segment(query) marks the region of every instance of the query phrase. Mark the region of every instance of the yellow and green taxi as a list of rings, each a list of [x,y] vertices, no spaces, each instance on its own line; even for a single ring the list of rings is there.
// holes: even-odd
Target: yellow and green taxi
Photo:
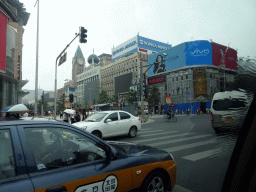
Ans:
[[[0,122],[0,192],[5,191],[9,191],[13,192],[18,191],[55,192],[75,191],[76,192],[120,192],[136,190],[143,191],[165,191],[170,190],[176,185],[176,163],[170,153],[147,146],[133,144],[129,143],[112,141],[106,142],[97,137],[74,126],[60,122],[54,121],[28,121],[20,120],[18,121],[4,121]]]

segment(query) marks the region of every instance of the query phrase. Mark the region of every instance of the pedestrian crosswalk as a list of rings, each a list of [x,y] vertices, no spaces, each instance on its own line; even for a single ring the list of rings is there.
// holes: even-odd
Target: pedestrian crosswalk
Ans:
[[[216,133],[210,134],[200,134],[193,132],[183,133],[179,131],[173,131],[169,130],[169,131],[158,129],[152,129],[148,128],[146,129],[142,129],[138,134],[136,140],[133,140],[132,143],[147,145],[161,149],[171,153],[178,152],[183,155],[179,158],[193,162],[208,158],[212,158],[219,157],[227,155],[230,155],[234,147],[236,141],[236,137],[228,136],[229,135],[221,136],[216,136]]]

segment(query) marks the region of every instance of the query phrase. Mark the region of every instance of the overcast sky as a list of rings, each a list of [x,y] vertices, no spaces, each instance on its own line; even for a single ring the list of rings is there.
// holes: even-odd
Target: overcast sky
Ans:
[[[40,0],[39,30],[39,69],[38,84],[40,88],[49,91],[54,90],[55,76],[55,62],[57,57],[70,41],[75,37],[75,33],[79,33],[79,26],[84,26],[88,31],[87,44],[80,44],[80,46],[86,60],[93,51],[97,55],[104,53],[111,54],[111,48],[118,45],[135,36],[139,33],[140,36],[166,43],[172,44],[174,46],[187,41],[198,40],[212,40],[217,43],[237,49],[238,53],[238,57],[245,56],[256,57],[256,0],[148,0],[96,0],[92,1],[78,0]],[[23,68],[22,66],[23,79],[30,80],[22,89],[35,90],[35,84],[36,49],[37,15],[37,7],[34,7],[36,0],[20,0],[31,15],[25,28],[23,39]],[[57,83],[57,89],[62,88],[66,79],[72,79],[72,59],[79,43],[78,37],[67,50],[67,61],[58,68]]]

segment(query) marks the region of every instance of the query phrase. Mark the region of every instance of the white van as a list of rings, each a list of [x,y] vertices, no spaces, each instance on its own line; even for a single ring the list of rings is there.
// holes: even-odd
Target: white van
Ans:
[[[212,101],[211,106],[211,111],[210,113],[212,118],[211,121],[212,126],[216,133],[217,133],[224,129],[231,128],[241,127],[244,121],[246,115],[249,108],[250,104],[248,101],[247,94],[246,96],[245,92],[239,91],[228,91],[224,92],[220,92],[214,94]]]

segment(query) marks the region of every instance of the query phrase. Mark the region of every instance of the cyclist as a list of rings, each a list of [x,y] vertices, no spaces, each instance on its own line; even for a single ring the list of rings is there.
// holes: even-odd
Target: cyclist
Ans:
[[[169,116],[169,119],[173,117],[173,113],[171,109],[170,110],[170,106],[167,111],[167,115]]]

